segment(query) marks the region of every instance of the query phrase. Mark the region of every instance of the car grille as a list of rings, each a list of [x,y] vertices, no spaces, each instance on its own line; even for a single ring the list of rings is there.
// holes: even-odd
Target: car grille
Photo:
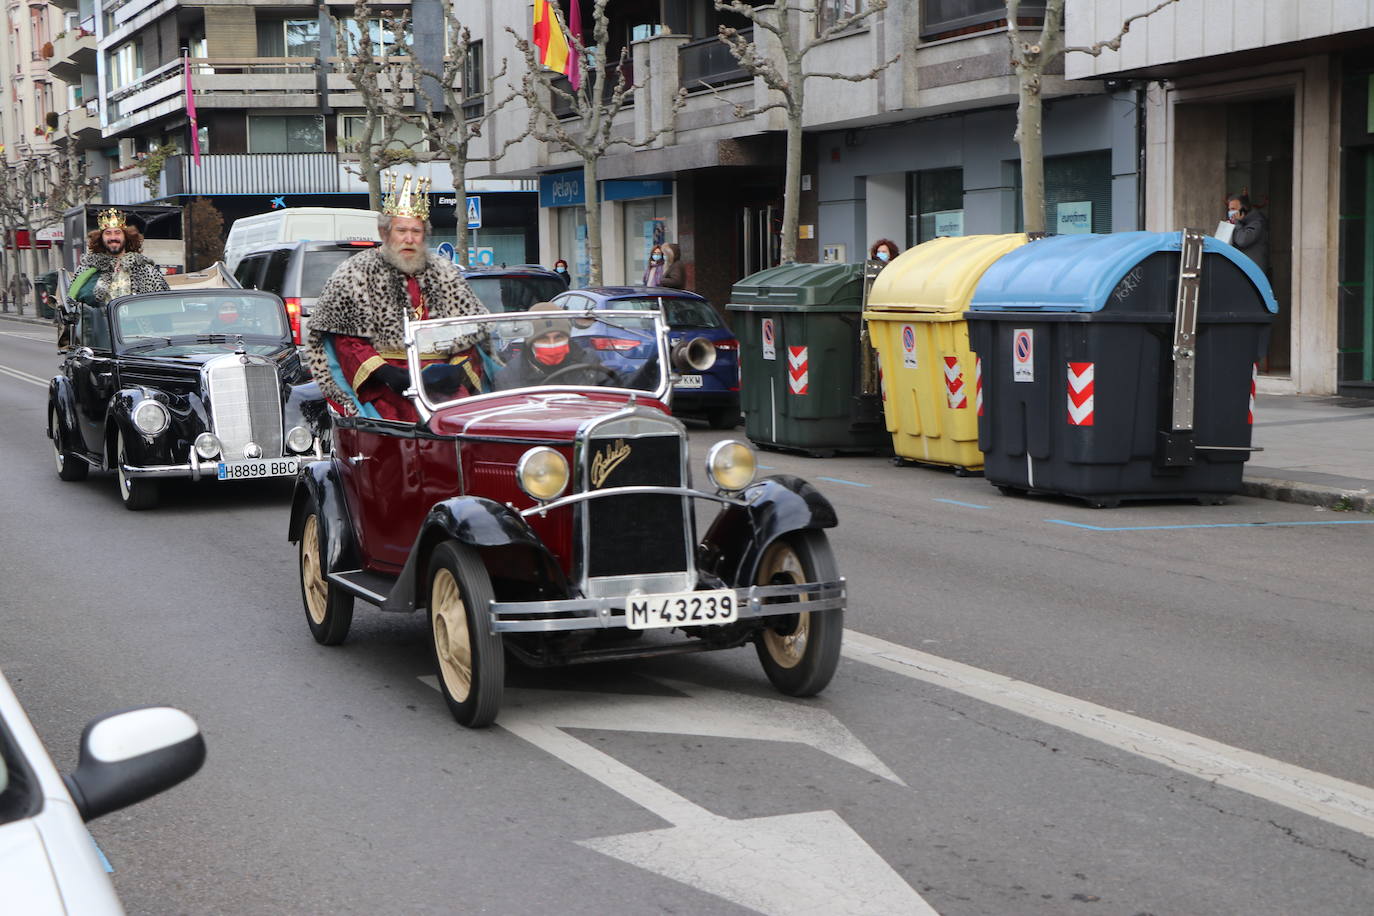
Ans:
[[[619,576],[686,571],[689,567],[690,547],[682,496],[647,494],[629,494],[589,500],[584,508],[587,514],[587,574],[592,577]],[[628,438],[609,437],[589,439],[587,452],[589,489],[652,485],[684,486],[681,469],[684,440],[674,431],[669,434]]]
[[[238,355],[220,358],[207,364],[205,369],[213,430],[223,444],[225,458],[232,459],[243,456],[245,445],[251,441],[261,446],[263,457],[276,457],[282,455],[282,412],[278,376],[274,364],[250,357],[246,363]]]

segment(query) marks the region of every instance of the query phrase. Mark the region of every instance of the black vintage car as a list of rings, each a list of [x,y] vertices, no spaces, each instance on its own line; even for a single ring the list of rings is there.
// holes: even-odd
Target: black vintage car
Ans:
[[[274,294],[233,288],[175,288],[169,291],[120,297],[102,305],[64,301],[62,318],[69,325],[60,372],[49,384],[48,430],[60,479],[83,480],[91,468],[115,471],[123,504],[133,510],[152,508],[157,502],[159,478],[231,480],[294,476],[302,462],[322,455],[315,422],[323,416],[323,402],[297,352],[283,302]]]

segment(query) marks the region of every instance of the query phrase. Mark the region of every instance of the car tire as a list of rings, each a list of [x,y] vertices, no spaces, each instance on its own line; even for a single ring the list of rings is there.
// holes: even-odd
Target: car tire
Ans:
[[[137,479],[128,477],[123,470],[126,459],[126,451],[122,429],[117,435],[115,459],[115,468],[120,496],[125,508],[135,512],[153,508],[157,505],[159,495],[157,481],[152,479]]]
[[[779,691],[790,696],[804,697],[819,693],[830,681],[838,665],[843,631],[843,610],[805,612],[787,617],[770,618],[774,623],[759,632],[755,640],[757,653],[768,678]],[[839,577],[834,557],[824,533],[817,530],[804,530],[784,535],[769,545],[759,564],[755,584],[788,584],[812,581],[833,581]]]
[[[312,636],[318,644],[329,646],[340,645],[345,639],[350,629],[354,610],[354,598],[325,577],[324,554],[320,546],[319,510],[315,498],[312,494],[307,499],[301,537],[298,547],[298,566],[302,600],[308,625]]]
[[[64,481],[81,481],[88,477],[89,466],[83,458],[63,449],[63,431],[59,415],[55,406],[49,406],[49,426],[58,478]]]
[[[481,558],[474,549],[455,541],[447,541],[436,548],[431,556],[428,572],[428,608],[431,632],[431,644],[440,690],[453,717],[464,727],[479,728],[492,724],[498,712],[504,689],[505,659],[501,637],[490,629],[487,607],[493,596],[491,582]]]
[[[733,407],[719,408],[709,411],[706,418],[710,428],[718,430],[734,429],[738,426],[740,419],[740,409],[737,406]]]

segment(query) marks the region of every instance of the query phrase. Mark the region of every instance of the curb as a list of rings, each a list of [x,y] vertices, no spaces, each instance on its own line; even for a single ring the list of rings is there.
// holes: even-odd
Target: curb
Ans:
[[[1341,511],[1374,512],[1374,493],[1367,488],[1348,489],[1274,478],[1247,478],[1242,481],[1240,492],[1247,496],[1322,507]]]

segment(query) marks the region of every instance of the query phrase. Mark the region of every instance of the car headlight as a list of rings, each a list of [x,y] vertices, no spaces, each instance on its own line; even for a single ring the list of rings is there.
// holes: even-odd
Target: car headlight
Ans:
[[[299,453],[307,452],[313,445],[314,437],[310,430],[302,426],[294,426],[287,432],[285,440],[287,446],[292,452]]]
[[[756,461],[754,452],[750,447],[736,440],[722,440],[714,445],[709,451],[706,462],[708,475],[719,489],[727,491],[736,491],[744,489],[752,482],[756,472]]]
[[[156,400],[146,399],[134,407],[131,418],[135,427],[143,434],[149,436],[155,436],[166,430],[170,422],[170,415],[166,407]]]
[[[213,459],[222,452],[222,443],[215,435],[209,432],[201,432],[194,441],[194,448],[198,456],[205,460]]]
[[[529,450],[520,458],[516,468],[517,481],[522,491],[537,501],[545,502],[555,499],[567,486],[569,479],[569,469],[567,461],[561,453],[547,446],[539,446]]]

